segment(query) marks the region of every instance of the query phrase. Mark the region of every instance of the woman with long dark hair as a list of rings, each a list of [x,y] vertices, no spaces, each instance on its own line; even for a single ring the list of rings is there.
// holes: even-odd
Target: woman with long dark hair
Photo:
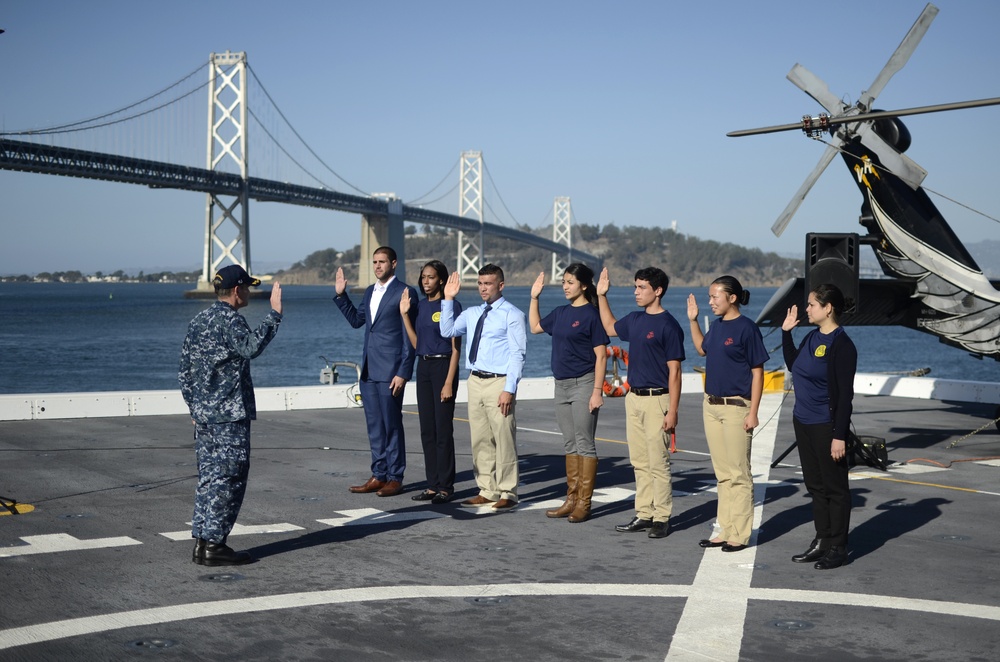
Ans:
[[[549,518],[565,518],[574,523],[586,521],[590,516],[592,495],[598,466],[595,435],[599,410],[603,403],[603,390],[607,360],[606,347],[609,339],[600,320],[593,270],[581,263],[572,263],[565,271],[562,281],[563,292],[569,303],[556,308],[542,319],[539,308],[539,297],[544,286],[545,274],[541,272],[532,287],[528,321],[532,334],[547,333],[552,336],[551,368],[555,379],[555,400],[557,420],[564,439],[567,482],[567,498],[560,507],[546,512]]]
[[[413,304],[405,290],[399,304],[406,331],[419,359],[416,374],[416,389],[421,439],[424,454],[427,488],[411,498],[417,501],[430,501],[435,504],[447,503],[453,498],[455,474],[455,454],[453,426],[459,357],[460,338],[445,338],[440,335],[439,323],[444,287],[449,275],[446,266],[439,260],[430,260],[421,270],[420,285],[425,297],[417,303],[416,323],[412,323],[407,313]],[[455,315],[461,312],[461,305],[455,300]]]
[[[763,366],[769,357],[759,329],[753,321],[741,314],[740,307],[748,303],[750,295],[733,276],[723,276],[714,280],[709,288],[709,307],[718,318],[704,334],[698,323],[699,312],[694,294],[689,294],[687,306],[692,341],[698,354],[706,357],[705,394],[703,404],[703,418],[706,437],[717,482],[718,501],[717,510],[718,536],[701,540],[699,544],[702,548],[721,547],[723,552],[736,552],[748,547],[753,525],[754,494],[750,459],[753,430],[759,425],[758,412],[763,390]]]
[[[818,327],[807,334],[797,350],[791,332],[799,323],[797,305],[790,308],[782,325],[783,353],[787,367],[791,370],[796,398],[793,413],[793,423],[805,486],[812,497],[815,537],[805,552],[791,557],[794,562],[813,562],[816,569],[831,569],[839,567],[847,560],[847,546],[851,504],[846,446],[853,408],[853,385],[857,364],[857,349],[838,321],[845,308],[844,294],[833,284],[822,284],[809,293],[806,310],[808,321]]]

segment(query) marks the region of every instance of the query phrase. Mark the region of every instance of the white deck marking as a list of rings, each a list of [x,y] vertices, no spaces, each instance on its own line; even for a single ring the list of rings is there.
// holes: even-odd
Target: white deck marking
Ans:
[[[769,475],[783,394],[764,394],[759,409],[759,419],[770,423],[758,429],[752,443],[751,464],[754,481],[754,520],[749,549],[728,554],[716,548],[705,550],[665,660],[697,660],[738,661],[742,640],[747,607],[751,592],[750,586],[756,554],[756,540],[762,518],[764,498],[769,482]]]
[[[229,535],[233,536],[257,534],[283,533],[305,529],[303,527],[287,523],[280,523],[257,525],[244,525],[236,523]],[[192,538],[190,527],[189,529],[182,531],[159,533],[163,536],[173,541],[188,540]],[[191,521],[186,524],[190,525]]]
[[[392,512],[387,512],[372,508],[363,508],[339,511],[335,511],[344,517],[339,518],[321,519],[315,521],[334,527],[356,525],[389,524],[407,521],[435,519],[450,516],[446,514],[429,511],[400,513]]]
[[[139,541],[128,537],[119,537],[84,540],[78,539],[71,535],[63,533],[51,534],[20,537],[28,545],[0,548],[0,558],[28,555],[124,546],[143,544]]]

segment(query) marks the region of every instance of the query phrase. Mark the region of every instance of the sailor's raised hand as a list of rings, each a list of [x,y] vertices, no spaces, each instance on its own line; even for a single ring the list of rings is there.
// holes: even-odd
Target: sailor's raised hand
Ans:
[[[338,296],[343,295],[347,288],[347,284],[342,267],[338,267],[335,278],[335,291]]]
[[[687,302],[687,316],[690,321],[696,321],[699,314],[699,310],[694,293],[688,295]]]
[[[279,283],[275,282],[271,290],[270,301],[271,308],[280,315],[282,312],[282,291]]]
[[[596,287],[596,291],[599,296],[606,296],[606,295],[610,288],[610,281],[607,267],[603,267]]]
[[[540,272],[533,284],[530,291],[530,295],[532,299],[537,299],[542,291],[544,286],[544,279],[545,277],[544,272]]]
[[[783,331],[790,331],[799,324],[797,305],[792,305],[787,311],[786,317],[781,326]]]
[[[408,314],[410,307],[411,303],[409,295],[409,288],[404,288],[401,296],[399,306],[400,312],[404,315]]]

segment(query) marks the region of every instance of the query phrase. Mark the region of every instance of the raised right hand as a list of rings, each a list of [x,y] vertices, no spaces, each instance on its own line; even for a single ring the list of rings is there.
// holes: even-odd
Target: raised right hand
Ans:
[[[695,296],[692,292],[689,296],[687,300],[687,316],[690,321],[696,321],[698,317],[699,311],[698,305],[697,305]]]
[[[339,267],[336,273],[335,282],[335,291],[338,296],[343,295],[347,288],[347,284],[342,267]]]
[[[530,295],[532,298],[537,299],[542,291],[544,286],[544,272],[540,272],[538,276],[534,282],[531,288]]]
[[[271,308],[280,315],[282,312],[282,293],[280,283],[275,282],[272,288],[270,299]]]
[[[410,301],[409,292],[408,288],[404,288],[401,297],[399,305],[400,312],[404,315],[408,314],[410,307],[411,302]]]
[[[790,331],[799,324],[797,305],[792,305],[787,311],[786,317],[781,326],[783,331]]]
[[[461,286],[461,281],[457,271],[450,274],[444,288],[444,293],[445,299],[452,300],[456,297],[460,290]]]
[[[602,269],[596,288],[596,291],[599,296],[606,296],[606,295],[610,288],[610,281],[607,267]]]

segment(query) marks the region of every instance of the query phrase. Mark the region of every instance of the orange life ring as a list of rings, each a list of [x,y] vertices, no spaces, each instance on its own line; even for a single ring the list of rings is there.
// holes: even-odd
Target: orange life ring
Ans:
[[[606,350],[607,357],[612,358],[612,375],[610,378],[606,375],[605,381],[602,389],[604,394],[610,397],[621,397],[628,393],[629,389],[627,378],[619,376],[618,365],[620,360],[627,369],[629,360],[627,351],[617,346],[608,346]]]

